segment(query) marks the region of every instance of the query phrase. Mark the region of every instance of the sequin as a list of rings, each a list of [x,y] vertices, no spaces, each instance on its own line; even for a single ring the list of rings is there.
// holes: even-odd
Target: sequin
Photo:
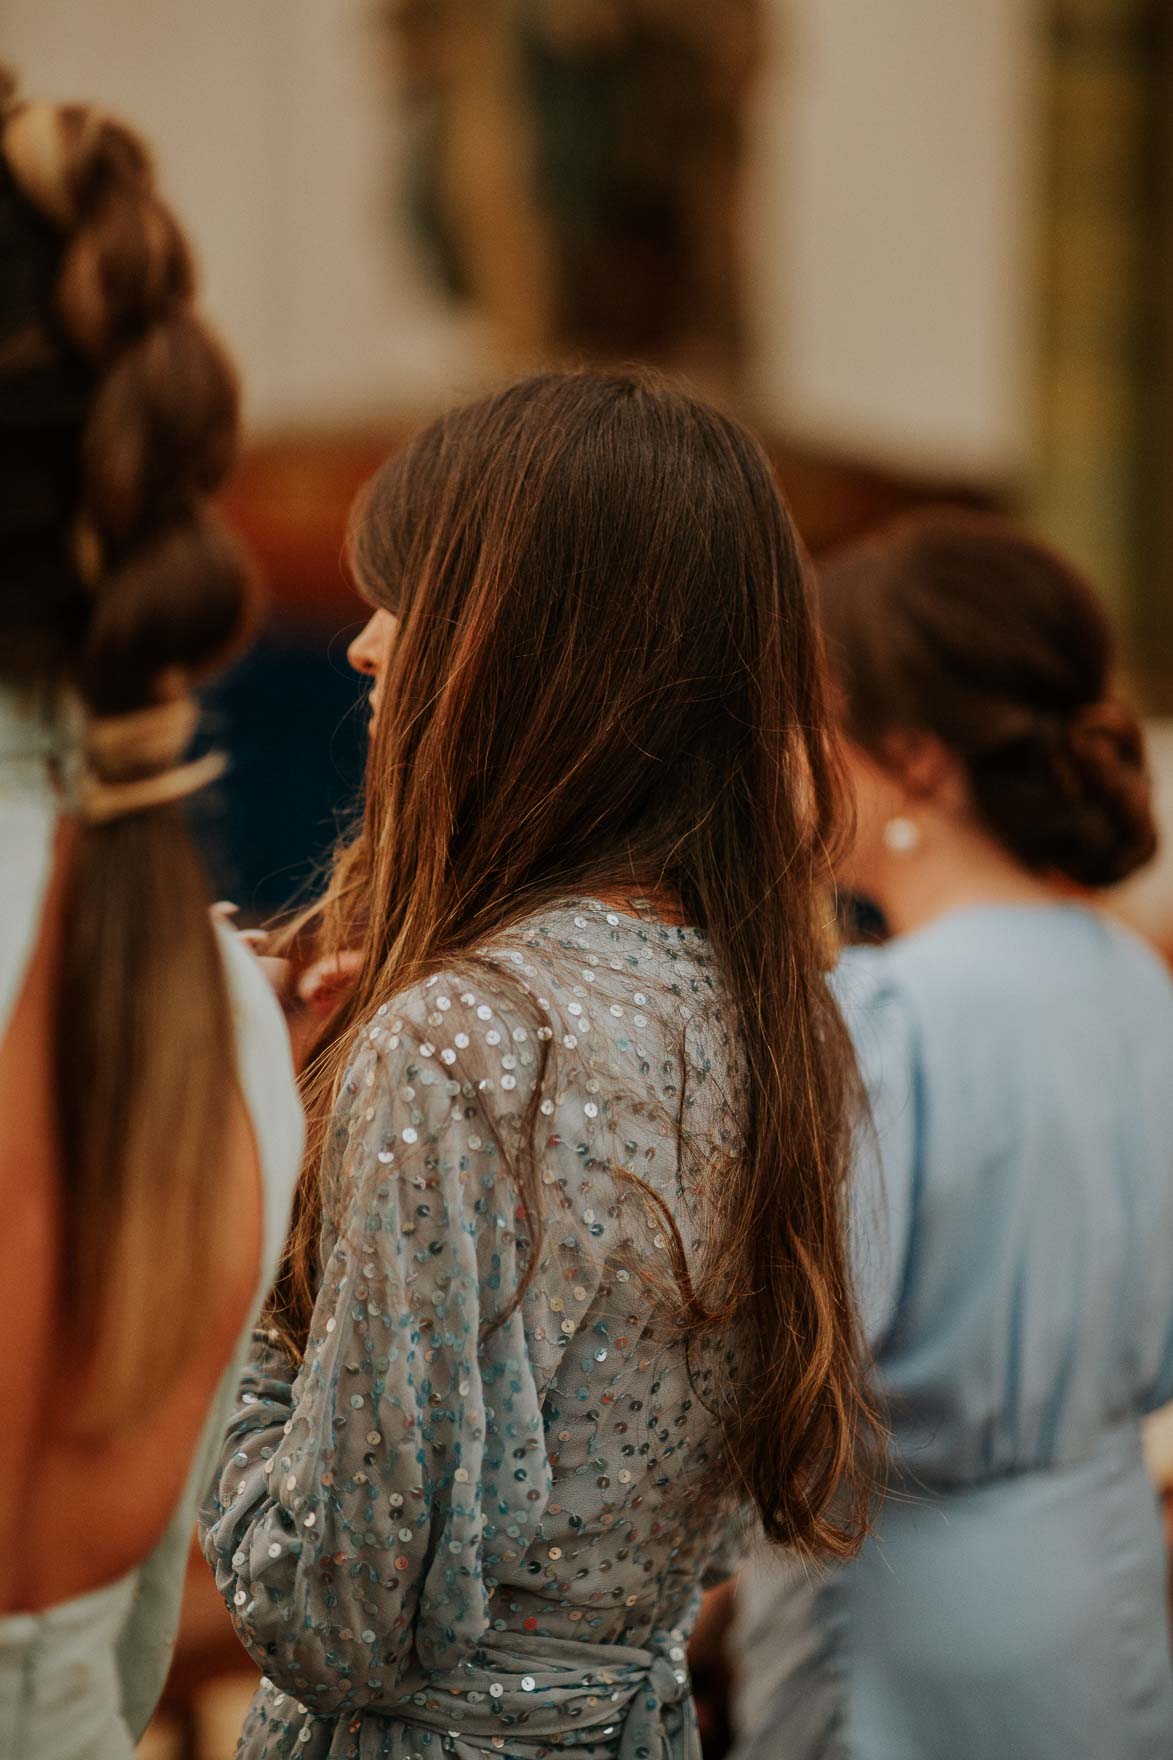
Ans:
[[[715,1445],[710,1408],[693,1394],[682,1352],[654,1345],[650,1292],[668,1271],[659,1216],[638,1201],[637,1176],[670,1208],[686,1241],[704,1239],[712,1216],[677,1166],[676,1113],[685,1104],[698,1177],[735,1143],[745,1077],[705,941],[584,902],[535,917],[486,952],[474,980],[441,974],[392,1001],[373,1038],[360,1033],[328,1146],[323,1190],[341,1195],[322,1226],[323,1277],[303,1374],[295,1379],[271,1338],[257,1336],[206,1523],[205,1547],[242,1638],[265,1673],[239,1747],[239,1760],[436,1759],[510,1747],[492,1726],[558,1715],[556,1748],[588,1739],[593,1753],[661,1754],[660,1693],[687,1696],[683,1645],[666,1634],[687,1621],[700,1580],[729,1523],[703,1468]],[[522,1120],[541,1117],[542,1253],[520,1307],[511,1304],[528,1261],[529,1223],[510,1174]],[[659,1658],[658,1688],[605,1666],[610,1646],[642,1647]],[[598,1664],[569,1688],[558,1645],[590,1643]],[[519,1752],[550,1748],[546,1735],[517,1731]],[[638,1052],[624,1036],[630,1008],[640,1007]],[[681,997],[696,1003],[683,1047]],[[537,1683],[557,1669],[557,1696]]]

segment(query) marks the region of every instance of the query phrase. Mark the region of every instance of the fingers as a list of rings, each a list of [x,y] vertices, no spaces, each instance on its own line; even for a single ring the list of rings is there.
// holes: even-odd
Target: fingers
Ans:
[[[297,994],[306,1004],[319,1005],[336,1000],[339,994],[349,987],[361,967],[361,955],[351,951],[342,951],[314,962],[303,971],[297,982]]]

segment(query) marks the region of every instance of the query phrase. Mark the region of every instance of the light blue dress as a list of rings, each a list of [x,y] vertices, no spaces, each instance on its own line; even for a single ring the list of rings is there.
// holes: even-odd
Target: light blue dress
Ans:
[[[1141,1456],[1140,1419],[1173,1395],[1173,986],[1157,958],[1126,933],[1079,906],[966,909],[878,950],[851,950],[837,979],[874,1107],[884,1183],[864,1153],[858,1246],[868,1318],[895,1437],[896,1475],[875,1534],[858,1562],[820,1577],[757,1556],[744,1575],[739,1603],[739,1760],[1168,1760],[1173,1754],[1173,1689],[1162,1536]]]

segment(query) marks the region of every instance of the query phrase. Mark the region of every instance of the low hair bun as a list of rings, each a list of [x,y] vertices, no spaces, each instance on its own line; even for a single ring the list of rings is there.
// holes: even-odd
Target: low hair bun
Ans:
[[[1150,859],[1157,846],[1142,732],[1134,712],[1111,693],[1114,639],[1105,611],[1091,586],[1052,549],[1005,521],[968,511],[938,510],[909,516],[833,557],[820,570],[823,622],[849,736],[882,765],[889,761],[894,733],[928,731],[963,763],[974,808],[992,835],[1026,867],[1096,889],[1117,884]]]
[[[1120,882],[1155,855],[1157,840],[1142,733],[1136,717],[1126,705],[1114,699],[1106,699],[1079,712],[1070,723],[1060,749],[1060,761],[1070,772],[1070,799],[1087,817],[1087,885],[1102,885]]]

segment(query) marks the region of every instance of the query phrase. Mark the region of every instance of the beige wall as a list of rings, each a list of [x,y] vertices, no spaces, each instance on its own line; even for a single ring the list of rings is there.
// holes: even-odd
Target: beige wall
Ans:
[[[817,445],[931,472],[961,471],[995,479],[1016,474],[1032,449],[1033,259],[1038,197],[1039,121],[1033,53],[1038,8],[1026,0],[765,0],[773,50],[757,105],[755,172],[747,216],[758,398],[772,425]]]
[[[1011,475],[1030,448],[1031,397],[1023,366],[1033,320],[1027,295],[1034,164],[1028,0],[764,0],[773,52],[757,101],[747,233],[751,258],[752,390],[764,423],[814,444],[917,469]],[[27,90],[94,97],[122,111],[155,141],[167,183],[198,239],[206,266],[208,303],[245,363],[253,426],[355,421],[424,406],[474,385],[486,362],[484,337],[430,296],[393,206],[396,163],[404,148],[376,68],[369,0],[5,0],[1,52],[20,68]]]
[[[0,53],[18,69],[26,92],[98,99],[140,126],[155,146],[167,188],[195,235],[205,267],[207,304],[246,366],[250,419],[260,429],[300,422],[364,420],[441,397],[469,373],[470,337],[428,297],[406,238],[396,235],[392,192],[397,152],[402,152],[377,69],[367,0],[4,0]]]

